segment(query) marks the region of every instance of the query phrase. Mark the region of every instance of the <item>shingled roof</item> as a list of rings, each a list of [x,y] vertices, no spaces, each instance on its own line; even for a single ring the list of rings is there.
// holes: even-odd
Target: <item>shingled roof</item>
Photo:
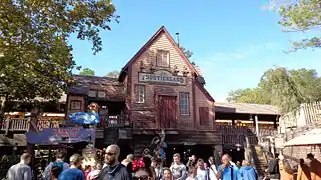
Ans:
[[[87,95],[89,91],[89,90],[104,91],[105,91],[106,95],[106,96],[105,100],[122,101],[126,100],[125,99],[124,84],[118,81],[118,78],[103,77],[95,76],[89,76],[73,75],[73,76],[75,80],[75,84],[70,87],[69,86],[68,92],[71,94],[83,95]]]
[[[274,115],[279,115],[279,111],[278,110],[275,106],[269,105],[257,104],[239,103],[234,103],[220,102],[216,102],[215,105],[215,110],[216,112],[227,113],[231,113],[250,114],[255,114]]]

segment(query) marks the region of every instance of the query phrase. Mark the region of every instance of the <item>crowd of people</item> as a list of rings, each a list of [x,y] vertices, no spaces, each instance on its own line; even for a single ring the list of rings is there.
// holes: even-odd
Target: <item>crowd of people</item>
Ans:
[[[287,159],[282,155],[278,155],[275,159],[272,154],[268,154],[269,161],[268,168],[265,170],[266,174],[265,179],[268,180],[317,180],[321,180],[321,163],[316,159],[315,159],[313,154],[309,153],[306,158],[306,162],[305,163],[304,159],[300,159],[298,164],[294,163],[289,159]]]
[[[110,145],[105,150],[105,156],[102,162],[97,161],[93,164],[89,166],[84,164],[84,160],[82,156],[78,154],[73,154],[69,159],[69,163],[65,162],[66,154],[62,151],[58,151],[55,155],[55,160],[47,165],[42,174],[42,179],[47,180],[137,180],[258,180],[258,176],[256,171],[248,161],[234,163],[228,154],[222,155],[220,165],[216,165],[213,157],[209,157],[207,161],[192,155],[186,164],[182,163],[180,154],[177,153],[173,155],[173,161],[169,167],[165,167],[161,159],[152,156],[144,155],[137,157],[131,154],[127,155],[125,159],[120,162],[118,158],[120,154],[120,148],[116,145]],[[269,160],[268,167],[265,171],[265,180],[295,180],[294,171],[289,162],[281,155],[276,158],[269,156]],[[301,159],[298,167],[296,180],[321,180],[321,163],[311,154],[307,154],[308,163]],[[7,177],[8,180],[29,180],[33,179],[32,170],[28,165],[31,161],[32,155],[25,153],[20,156],[20,162],[14,165],[8,170]]]

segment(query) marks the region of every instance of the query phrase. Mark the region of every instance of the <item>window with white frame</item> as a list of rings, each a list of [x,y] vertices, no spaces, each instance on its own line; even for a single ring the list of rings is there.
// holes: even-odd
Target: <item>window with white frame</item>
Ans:
[[[180,111],[180,115],[189,115],[189,93],[187,92],[180,92],[179,95],[179,103]]]
[[[169,51],[162,50],[158,50],[157,52],[156,61],[156,66],[161,67],[169,67],[170,65],[170,55]]]
[[[145,86],[143,85],[135,85],[135,102],[138,103],[145,103]]]

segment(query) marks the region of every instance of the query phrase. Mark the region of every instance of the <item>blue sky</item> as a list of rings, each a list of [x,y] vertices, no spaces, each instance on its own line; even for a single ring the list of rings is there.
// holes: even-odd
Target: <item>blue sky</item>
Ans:
[[[305,50],[288,54],[283,52],[290,48],[289,40],[296,40],[305,37],[311,36],[311,34],[287,33],[281,32],[282,28],[277,23],[279,17],[276,12],[262,10],[263,1],[228,1],[206,0],[200,1],[184,0],[165,0],[161,1],[147,0],[114,0],[113,3],[116,7],[120,20],[120,24],[112,23],[112,31],[102,33],[104,44],[103,51],[96,55],[92,54],[90,42],[72,39],[70,42],[74,49],[73,53],[77,64],[95,70],[97,75],[102,76],[113,70],[120,70],[130,59],[163,24],[173,37],[176,32],[180,32],[180,43],[186,48],[191,50],[194,54],[191,60],[196,62],[200,67],[207,83],[206,87],[216,101],[225,101],[227,94],[230,90],[240,88],[255,87],[264,71],[275,66],[282,66],[290,68],[311,68],[321,72],[321,50]]]

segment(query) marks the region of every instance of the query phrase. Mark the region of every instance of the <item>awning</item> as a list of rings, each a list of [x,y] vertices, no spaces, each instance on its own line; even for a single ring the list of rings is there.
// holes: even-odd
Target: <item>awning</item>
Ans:
[[[295,146],[310,145],[314,145],[321,144],[321,128],[317,128],[307,132],[307,133],[304,134],[294,138],[288,141],[283,145],[285,146]]]

